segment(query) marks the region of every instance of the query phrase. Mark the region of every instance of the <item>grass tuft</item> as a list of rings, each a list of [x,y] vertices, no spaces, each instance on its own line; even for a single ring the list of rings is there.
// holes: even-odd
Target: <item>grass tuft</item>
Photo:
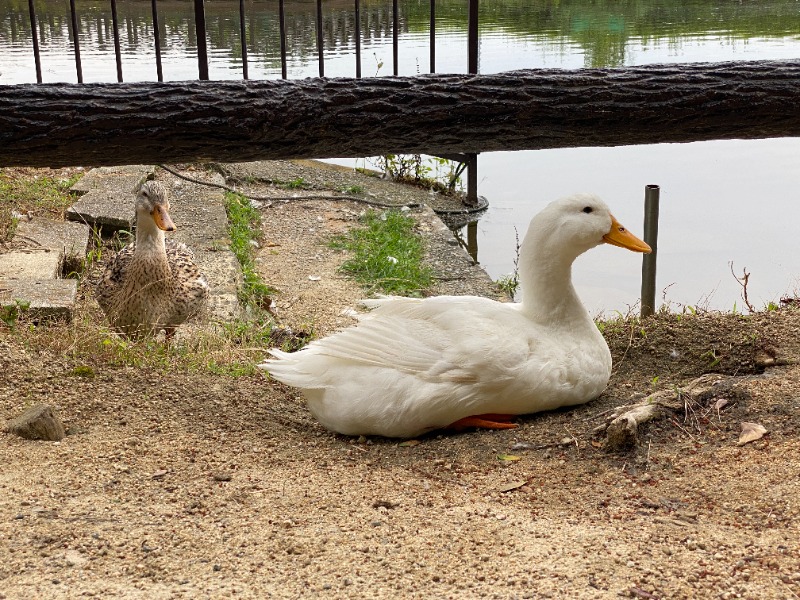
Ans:
[[[415,220],[396,209],[383,212],[367,211],[362,218],[363,227],[351,230],[348,234],[334,238],[331,243],[331,248],[353,252],[353,256],[342,264],[341,270],[353,276],[358,282],[374,291],[397,295],[418,296],[432,283],[432,270],[423,263],[424,253],[424,245],[422,239],[414,232]]]

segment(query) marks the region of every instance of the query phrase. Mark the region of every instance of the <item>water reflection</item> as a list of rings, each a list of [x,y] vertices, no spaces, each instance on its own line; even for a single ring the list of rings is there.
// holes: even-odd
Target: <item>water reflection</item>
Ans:
[[[532,3],[526,0],[482,0],[480,6],[481,72],[537,67],[614,66],[686,58],[685,49],[701,45],[706,58],[728,58],[732,52],[745,52],[750,41],[761,47],[767,39],[776,47],[800,43],[800,8],[796,0],[717,2],[699,0],[676,2],[633,0],[552,0]],[[158,3],[160,38],[164,51],[165,79],[196,78],[196,42],[192,2],[165,0]],[[87,81],[115,81],[113,34],[109,1],[76,0],[79,34]],[[0,51],[3,56],[0,83],[35,82],[27,5],[24,0],[0,0]],[[74,81],[75,75],[70,53],[72,49],[68,3],[54,0],[36,0],[39,41],[42,51],[45,81]],[[125,81],[155,79],[151,7],[147,1],[118,2]],[[241,47],[237,1],[224,0],[205,3],[212,78],[241,78]],[[272,78],[281,76],[277,0],[249,2],[246,6],[246,33],[252,78]],[[326,0],[323,4],[323,37],[327,76],[351,76],[355,75],[353,0]],[[299,0],[286,3],[286,36],[289,77],[317,76],[316,1]],[[361,0],[362,64],[364,76],[391,74],[392,7],[390,1]],[[429,71],[429,0],[402,1],[399,6],[400,74]],[[466,13],[463,0],[437,0],[437,71],[462,72],[466,70]]]

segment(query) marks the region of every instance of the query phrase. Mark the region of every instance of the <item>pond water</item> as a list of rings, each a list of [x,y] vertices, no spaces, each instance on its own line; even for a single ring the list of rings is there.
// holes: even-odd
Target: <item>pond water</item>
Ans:
[[[478,259],[494,279],[514,271],[515,231],[523,234],[532,215],[552,199],[577,191],[593,191],[607,200],[620,220],[635,232],[640,233],[645,184],[662,186],[657,287],[673,306],[689,305],[729,310],[742,307],[741,288],[731,272],[750,271],[750,302],[760,307],[800,288],[799,238],[794,231],[800,215],[800,138],[771,139],[483,154],[479,158],[479,193],[489,199],[490,207],[477,223]],[[480,72],[487,73],[523,68],[570,68],[686,62],[800,58],[800,0],[675,1],[639,0],[482,0],[480,11]],[[576,287],[592,312],[626,310],[638,301],[641,256],[605,246],[580,258],[575,267]],[[192,5],[188,1],[167,0],[158,3],[164,80],[194,79],[197,75]],[[36,82],[26,1],[22,0],[0,0],[0,84]],[[107,1],[77,0],[84,81],[116,81],[110,11]],[[44,82],[76,81],[69,29],[69,2],[36,0]],[[149,2],[118,0],[124,81],[156,80]],[[242,78],[237,1],[206,2],[211,79]],[[246,3],[250,78],[280,78],[277,1],[254,1]],[[353,1],[324,0],[325,76],[355,76]],[[391,2],[361,0],[362,76],[392,74]],[[288,77],[318,76],[314,0],[286,2]],[[399,75],[429,72],[429,1],[400,1]],[[464,0],[437,0],[436,71],[466,72],[466,13]]]

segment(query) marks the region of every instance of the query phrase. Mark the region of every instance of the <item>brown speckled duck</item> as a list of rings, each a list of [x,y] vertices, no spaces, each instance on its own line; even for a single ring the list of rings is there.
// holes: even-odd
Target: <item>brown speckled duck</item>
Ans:
[[[195,263],[193,253],[185,244],[165,239],[164,231],[175,231],[175,226],[169,214],[170,206],[164,186],[156,181],[147,181],[140,188],[136,197],[136,241],[124,248],[114,256],[107,266],[97,289],[98,302],[112,325],[126,335],[131,336],[158,332],[164,328],[167,338],[171,337],[178,326],[202,309],[208,298],[208,282]]]

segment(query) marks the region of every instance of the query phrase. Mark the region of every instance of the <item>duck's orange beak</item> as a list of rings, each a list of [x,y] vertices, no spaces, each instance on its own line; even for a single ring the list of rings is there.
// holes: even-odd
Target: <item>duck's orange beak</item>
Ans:
[[[649,245],[631,233],[612,216],[612,223],[609,232],[603,236],[603,241],[606,243],[631,250],[637,252],[650,253],[652,250]]]
[[[162,230],[171,232],[177,229],[168,212],[167,209],[159,205],[154,208],[151,214],[157,227]]]

